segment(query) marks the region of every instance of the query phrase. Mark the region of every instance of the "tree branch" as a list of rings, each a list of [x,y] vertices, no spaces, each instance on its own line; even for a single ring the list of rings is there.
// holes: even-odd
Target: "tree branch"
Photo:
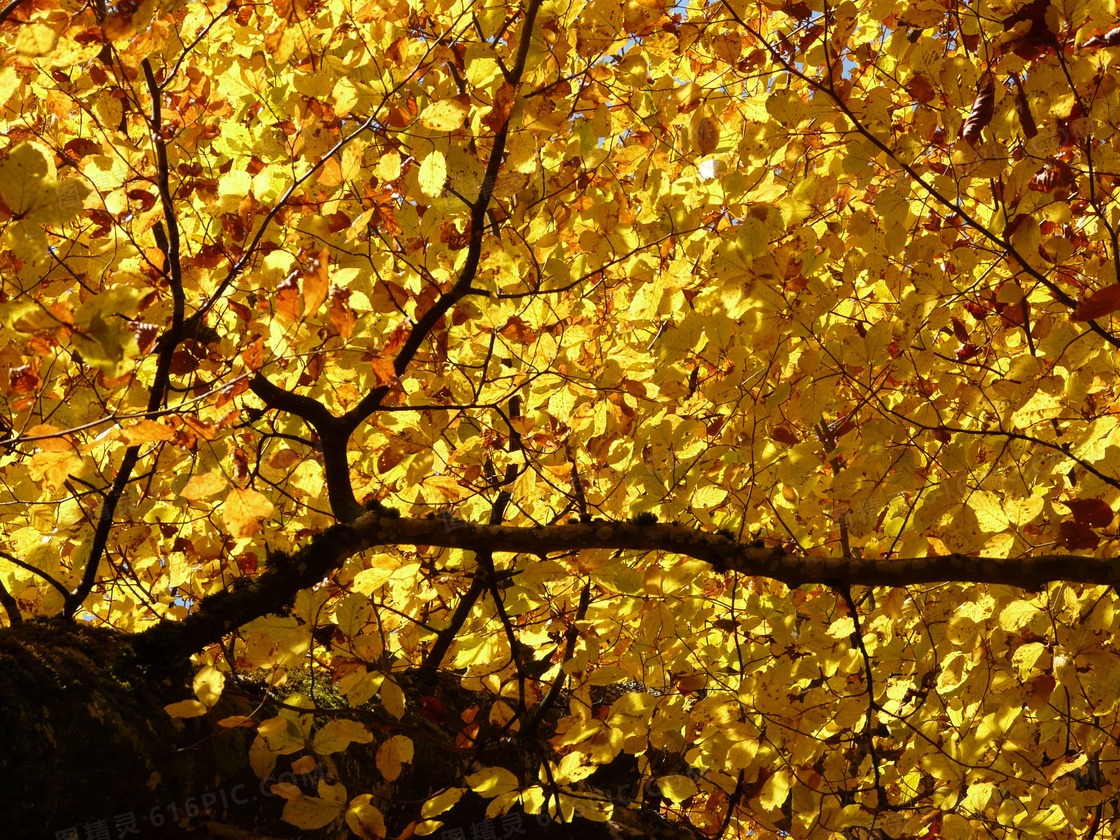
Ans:
[[[142,66],[151,99],[150,132],[156,155],[158,182],[167,233],[158,221],[153,230],[153,235],[165,258],[165,270],[173,301],[172,323],[158,341],[160,349],[147,405],[148,412],[155,412],[163,406],[170,382],[170,373],[174,351],[182,339],[185,310],[185,295],[182,284],[179,235],[170,188],[170,166],[165,142],[162,137],[161,94],[149,61],[144,59]],[[116,508],[139,460],[140,446],[134,445],[126,449],[122,462],[104,499],[81,581],[65,598],[63,613],[66,618],[72,618],[94,586],[100,562],[107,546]]]
[[[452,307],[470,293],[480,263],[483,239],[486,228],[486,212],[489,206],[503,160],[510,123],[509,116],[495,136],[478,197],[471,207],[468,246],[464,264],[454,285],[437,299],[431,307],[420,316],[394,360],[394,371],[398,377],[402,376],[428,334]],[[508,83],[516,89],[523,76],[534,25],[542,0],[531,0],[525,14],[525,19],[514,66],[507,76]],[[352,409],[342,416],[351,432],[380,407],[381,403],[389,391],[389,385],[380,385],[372,390]]]
[[[400,518],[381,512],[368,512],[350,523],[333,526],[315,537],[306,547],[242,588],[219,593],[202,600],[197,612],[178,622],[161,624],[133,637],[138,654],[148,662],[172,665],[255,618],[278,611],[300,591],[319,583],[353,555],[379,545],[426,545],[480,552],[520,553],[538,555],[593,549],[608,549],[644,552],[657,551],[695,558],[710,565],[714,571],[739,573],[773,579],[793,588],[809,584],[898,587],[950,581],[999,584],[1035,590],[1054,580],[1099,585],[1120,585],[1120,564],[1115,559],[1063,554],[1013,558],[976,557],[960,554],[899,559],[825,557],[789,554],[778,548],[764,548],[676,524],[645,525],[632,522],[600,522],[532,527],[461,523],[451,530],[439,519]]]

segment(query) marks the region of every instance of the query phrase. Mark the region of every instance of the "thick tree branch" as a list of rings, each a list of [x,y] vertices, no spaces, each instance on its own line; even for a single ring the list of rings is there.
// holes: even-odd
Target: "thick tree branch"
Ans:
[[[354,518],[362,509],[355,498],[350,480],[347,450],[349,434],[339,419],[332,415],[328,409],[313,398],[284,390],[271,382],[262,374],[258,373],[250,382],[250,390],[270,408],[280,410],[297,416],[314,429],[319,438],[323,454],[323,465],[328,497],[332,512],[338,520],[345,521]]]
[[[735,572],[774,579],[792,588],[808,584],[839,586],[905,586],[950,581],[1002,584],[1035,590],[1054,580],[1103,585],[1120,585],[1120,564],[1115,559],[1061,554],[1013,558],[973,557],[961,554],[899,559],[822,557],[789,554],[777,548],[762,548],[676,524],[645,525],[632,522],[600,522],[532,527],[461,523],[451,530],[439,519],[403,519],[380,512],[370,512],[349,523],[332,527],[315,537],[309,545],[242,588],[221,593],[202,600],[198,611],[180,622],[161,624],[135,637],[136,650],[147,662],[172,665],[253,619],[281,610],[299,591],[319,583],[353,555],[379,545],[426,545],[482,552],[515,553],[538,555],[593,549],[664,552],[694,558],[710,565],[716,572]]]

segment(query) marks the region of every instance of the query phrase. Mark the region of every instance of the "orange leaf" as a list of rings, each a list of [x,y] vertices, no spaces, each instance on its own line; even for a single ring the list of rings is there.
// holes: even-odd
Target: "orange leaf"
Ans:
[[[1071,320],[1077,322],[1094,320],[1120,310],[1120,284],[1114,284],[1098,291],[1079,303],[1071,315]]]
[[[318,254],[313,270],[303,276],[302,281],[302,287],[304,302],[304,318],[316,312],[326,298],[329,288],[329,248],[324,246]]]
[[[396,375],[394,364],[392,360],[382,357],[376,357],[370,361],[371,368],[374,374],[377,386],[385,385],[390,383],[395,379]]]

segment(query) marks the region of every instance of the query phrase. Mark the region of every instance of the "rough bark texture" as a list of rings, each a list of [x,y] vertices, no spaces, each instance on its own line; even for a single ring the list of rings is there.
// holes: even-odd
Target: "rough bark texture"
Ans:
[[[244,778],[248,770],[245,731],[223,732],[221,737],[209,737],[209,724],[202,721],[177,722],[163,711],[163,705],[183,697],[189,674],[153,679],[135,659],[117,632],[30,621],[19,627],[0,630],[0,715],[5,723],[4,749],[0,753],[0,812],[5,816],[4,835],[12,838],[55,837],[56,832],[75,826],[84,839],[83,825],[105,819],[114,837],[119,815],[133,814],[144,836],[174,836],[165,813],[158,833],[152,833],[151,813],[212,788],[215,779]],[[195,749],[179,749],[200,741]]]
[[[189,668],[152,670],[134,654],[128,637],[109,630],[34,621],[0,631],[0,713],[7,729],[0,752],[0,811],[5,839],[58,838],[68,828],[83,840],[100,826],[107,837],[119,837],[125,825],[136,830],[127,837],[324,838],[354,837],[342,820],[317,831],[301,831],[279,819],[285,802],[270,789],[275,781],[294,781],[306,794],[316,796],[315,777],[290,774],[291,761],[299,755],[281,756],[272,776],[260,781],[249,767],[248,756],[253,729],[217,727],[220,717],[251,713],[259,703],[228,688],[218,706],[207,717],[178,722],[162,707],[191,696]],[[376,769],[374,755],[385,730],[373,721],[374,742],[321,759],[317,771],[332,782],[343,781],[350,796],[371,791],[385,814],[389,837],[397,836],[420,817],[420,803],[441,789],[463,785],[463,776],[482,766],[502,766],[524,779],[532,777],[548,746],[528,735],[499,739],[478,752],[450,748],[448,732],[419,715],[410,715],[397,725],[414,736],[416,756],[393,786],[387,786]],[[633,802],[642,782],[633,756],[622,756],[590,780],[586,796],[615,802],[612,821],[596,824],[576,817],[572,823],[514,811],[489,823],[496,837],[598,840],[645,837],[701,840],[697,833]],[[488,802],[468,792],[452,810],[440,815],[446,829],[462,829],[465,840],[483,829]],[[443,696],[454,715],[459,706],[487,701],[455,690],[450,682]],[[411,695],[430,692],[424,676],[401,676]],[[275,715],[274,707],[256,718]],[[316,697],[326,707],[330,698]]]

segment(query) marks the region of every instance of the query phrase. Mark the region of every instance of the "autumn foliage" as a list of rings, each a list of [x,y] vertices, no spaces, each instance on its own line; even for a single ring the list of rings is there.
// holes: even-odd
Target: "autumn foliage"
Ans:
[[[1120,708],[1115,507],[1120,499],[1120,23],[1115,2],[665,0],[298,0],[210,2],[15,0],[0,11],[0,597],[9,626],[56,615],[137,635],[137,650],[193,657],[194,691],[164,713],[257,732],[248,758],[260,778],[369,744],[387,786],[408,770],[417,749],[477,750],[473,766],[412,810],[396,811],[337,772],[312,791],[284,790],[286,821],[370,838],[432,834],[467,789],[489,800],[488,810],[606,821],[626,806],[597,791],[593,774],[629,757],[664,797],[662,819],[705,837],[1115,837],[1118,827]],[[487,764],[485,747],[517,735],[536,745],[522,768]],[[233,692],[262,700],[253,715],[220,718],[214,707]],[[419,673],[474,699],[464,705],[414,687]]]

